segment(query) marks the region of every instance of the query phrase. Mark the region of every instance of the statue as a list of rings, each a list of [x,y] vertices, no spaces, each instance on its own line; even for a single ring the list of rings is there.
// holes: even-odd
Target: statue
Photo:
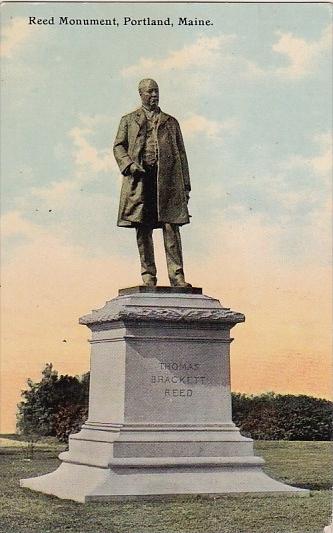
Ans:
[[[179,124],[175,118],[163,112],[159,107],[159,87],[153,79],[145,79],[139,82],[139,92],[143,107],[122,117],[114,144],[114,155],[123,177],[117,225],[121,227],[135,227],[141,266],[141,273],[144,285],[154,287],[157,283],[157,273],[154,256],[153,229],[162,227],[170,286],[191,287],[185,280],[184,276],[182,250],[179,226],[189,223],[188,202],[191,188],[186,153]]]

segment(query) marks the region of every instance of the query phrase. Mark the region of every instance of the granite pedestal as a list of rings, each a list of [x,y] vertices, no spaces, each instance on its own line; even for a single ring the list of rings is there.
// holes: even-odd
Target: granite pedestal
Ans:
[[[242,436],[232,421],[231,408],[229,348],[231,342],[230,331],[237,323],[245,321],[244,315],[223,307],[218,300],[204,295],[200,288],[137,287],[120,290],[118,297],[110,301],[101,309],[81,318],[79,322],[91,328],[91,376],[88,420],[79,433],[69,436],[69,451],[60,454],[62,464],[55,472],[39,477],[21,480],[21,486],[45,493],[79,501],[103,500],[195,494],[209,495],[250,493],[269,494],[308,495],[308,491],[285,485],[268,477],[262,470],[264,460],[253,454],[253,441]]]

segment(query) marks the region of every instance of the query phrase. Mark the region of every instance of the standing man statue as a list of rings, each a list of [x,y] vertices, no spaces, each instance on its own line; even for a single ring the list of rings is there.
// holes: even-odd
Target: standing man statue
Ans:
[[[175,118],[161,111],[159,107],[159,87],[153,79],[143,79],[139,84],[139,92],[143,106],[137,110],[122,117],[114,144],[114,155],[123,177],[117,225],[121,227],[135,227],[140,258],[143,283],[148,286],[155,286],[157,282],[153,240],[153,229],[162,227],[170,286],[191,287],[185,280],[179,226],[190,222],[187,205],[191,188],[186,153],[179,124]]]

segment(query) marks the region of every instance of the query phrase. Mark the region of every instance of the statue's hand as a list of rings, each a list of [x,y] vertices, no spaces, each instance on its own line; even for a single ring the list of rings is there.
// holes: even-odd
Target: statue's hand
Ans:
[[[134,178],[138,178],[142,176],[145,172],[145,171],[140,165],[136,163],[132,163],[130,167],[130,173]]]

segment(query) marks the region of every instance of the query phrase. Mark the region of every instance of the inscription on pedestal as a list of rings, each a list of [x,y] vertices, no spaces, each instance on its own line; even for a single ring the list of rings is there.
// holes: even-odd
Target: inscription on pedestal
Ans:
[[[167,398],[174,397],[191,398],[195,392],[194,385],[205,385],[207,379],[205,375],[202,375],[202,371],[200,371],[201,363],[181,362],[174,362],[160,362],[157,374],[152,374],[150,382],[153,385],[168,385],[165,387],[161,388],[163,396]]]

